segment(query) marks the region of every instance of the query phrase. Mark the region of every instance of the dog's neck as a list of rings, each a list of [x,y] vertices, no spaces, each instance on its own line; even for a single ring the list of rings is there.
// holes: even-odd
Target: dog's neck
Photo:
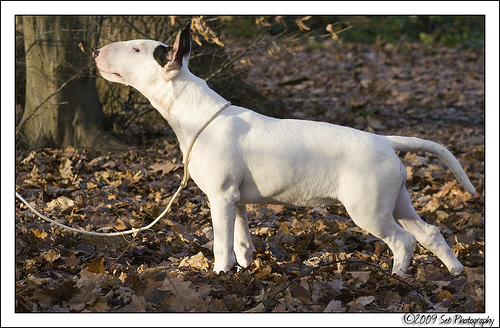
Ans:
[[[227,102],[225,99],[209,88],[205,81],[197,77],[186,68],[183,67],[178,75],[170,81],[161,81],[142,93],[149,99],[152,104],[168,122],[179,140],[180,148],[184,154],[188,146],[198,131],[223,104]]]

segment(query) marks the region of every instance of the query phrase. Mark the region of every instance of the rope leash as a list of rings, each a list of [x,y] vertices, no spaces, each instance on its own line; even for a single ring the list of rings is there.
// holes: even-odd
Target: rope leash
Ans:
[[[38,211],[16,191],[16,197],[20,199],[31,211],[44,220],[71,231],[84,234],[98,236],[114,236],[132,234],[151,228],[155,224],[169,211],[174,201],[178,196],[181,190],[185,188],[190,177],[188,169],[189,162],[191,158],[191,152],[195,142],[203,130],[226,108],[231,104],[227,102],[222,105],[220,109],[215,112],[196,133],[187,150],[183,160],[184,164],[184,175],[179,187],[172,197],[166,208],[155,220],[148,225],[140,228],[136,228],[125,231],[104,233],[73,228],[58,222],[45,216]]]

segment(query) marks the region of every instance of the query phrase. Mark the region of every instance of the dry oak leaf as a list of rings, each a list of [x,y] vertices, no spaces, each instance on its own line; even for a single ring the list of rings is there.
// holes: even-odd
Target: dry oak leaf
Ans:
[[[172,277],[167,276],[163,283],[163,286],[157,289],[164,291],[169,291],[174,295],[170,295],[167,299],[171,302],[168,303],[177,311],[182,312],[186,311],[195,310],[203,311],[204,309],[203,299],[201,299],[199,294],[193,289],[189,288],[192,282],[188,281],[184,281],[180,278]]]
[[[442,302],[446,299],[447,299],[452,302],[454,301],[454,296],[447,290],[443,290],[439,293],[438,297],[438,301],[441,302]]]
[[[87,306],[87,309],[91,311],[92,312],[106,312],[111,308],[106,301],[100,300],[102,299],[97,298],[94,302],[93,304]]]
[[[202,270],[207,270],[209,267],[208,261],[201,251],[199,253],[195,255],[190,257],[186,257],[182,259],[179,265],[179,267],[189,267],[196,268]]]
[[[161,171],[164,173],[162,174],[167,174],[183,166],[180,164],[178,164],[170,162],[162,162],[160,163],[155,163],[151,165],[150,166],[150,171],[155,172]]]
[[[90,260],[90,262],[87,267],[88,271],[95,273],[105,273],[104,265],[104,258],[102,257],[98,257],[100,258],[95,258]]]
[[[75,266],[79,264],[80,260],[73,254],[70,255],[72,256],[67,257],[63,257],[61,258],[65,261],[65,265],[68,267],[74,268]]]
[[[124,230],[126,229],[126,225],[125,224],[122,220],[118,218],[118,220],[117,218],[114,226],[116,229],[122,231],[120,230]]]
[[[69,158],[65,158],[63,162],[60,164],[59,169],[60,175],[62,179],[72,179],[73,177],[72,166],[72,162]]]
[[[31,228],[31,232],[38,238],[43,239],[47,237],[48,236],[46,232],[44,230],[40,230]]]
[[[369,304],[375,300],[375,296],[362,296],[348,303],[348,306],[350,306],[350,311],[365,311],[364,306],[365,306]]]
[[[54,210],[57,211],[63,211],[70,207],[74,205],[74,201],[73,200],[69,198],[64,196],[61,196],[47,203],[47,209],[50,211]]]
[[[59,253],[52,249],[48,250],[50,251],[45,252],[42,254],[45,260],[52,263],[53,262],[59,258],[61,256],[60,253]]]
[[[358,279],[363,284],[367,282],[369,278],[371,272],[369,271],[352,271],[346,273],[350,273],[354,279]]]
[[[332,312],[346,312],[346,308],[341,306],[343,305],[342,304],[340,300],[332,300],[327,306],[324,311],[325,312],[329,313]]]

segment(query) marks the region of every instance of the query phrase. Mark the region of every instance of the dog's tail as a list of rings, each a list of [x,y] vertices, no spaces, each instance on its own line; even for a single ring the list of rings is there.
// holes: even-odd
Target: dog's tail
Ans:
[[[422,139],[411,137],[390,136],[386,136],[387,141],[395,150],[412,152],[419,151],[423,151],[431,153],[438,157],[445,163],[455,176],[458,181],[464,188],[467,191],[474,196],[477,196],[475,189],[458,161],[451,152],[439,144],[434,142]]]

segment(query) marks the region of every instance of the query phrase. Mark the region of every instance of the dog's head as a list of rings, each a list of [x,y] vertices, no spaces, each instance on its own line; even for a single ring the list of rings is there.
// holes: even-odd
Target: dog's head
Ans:
[[[160,42],[151,40],[135,40],[113,43],[105,46],[93,52],[93,56],[100,73],[104,78],[110,81],[132,86],[141,91],[148,86],[154,85],[158,80],[169,81],[176,77],[184,68],[187,69],[191,48],[190,23],[188,23],[185,28],[178,33],[174,45],[171,47]]]

